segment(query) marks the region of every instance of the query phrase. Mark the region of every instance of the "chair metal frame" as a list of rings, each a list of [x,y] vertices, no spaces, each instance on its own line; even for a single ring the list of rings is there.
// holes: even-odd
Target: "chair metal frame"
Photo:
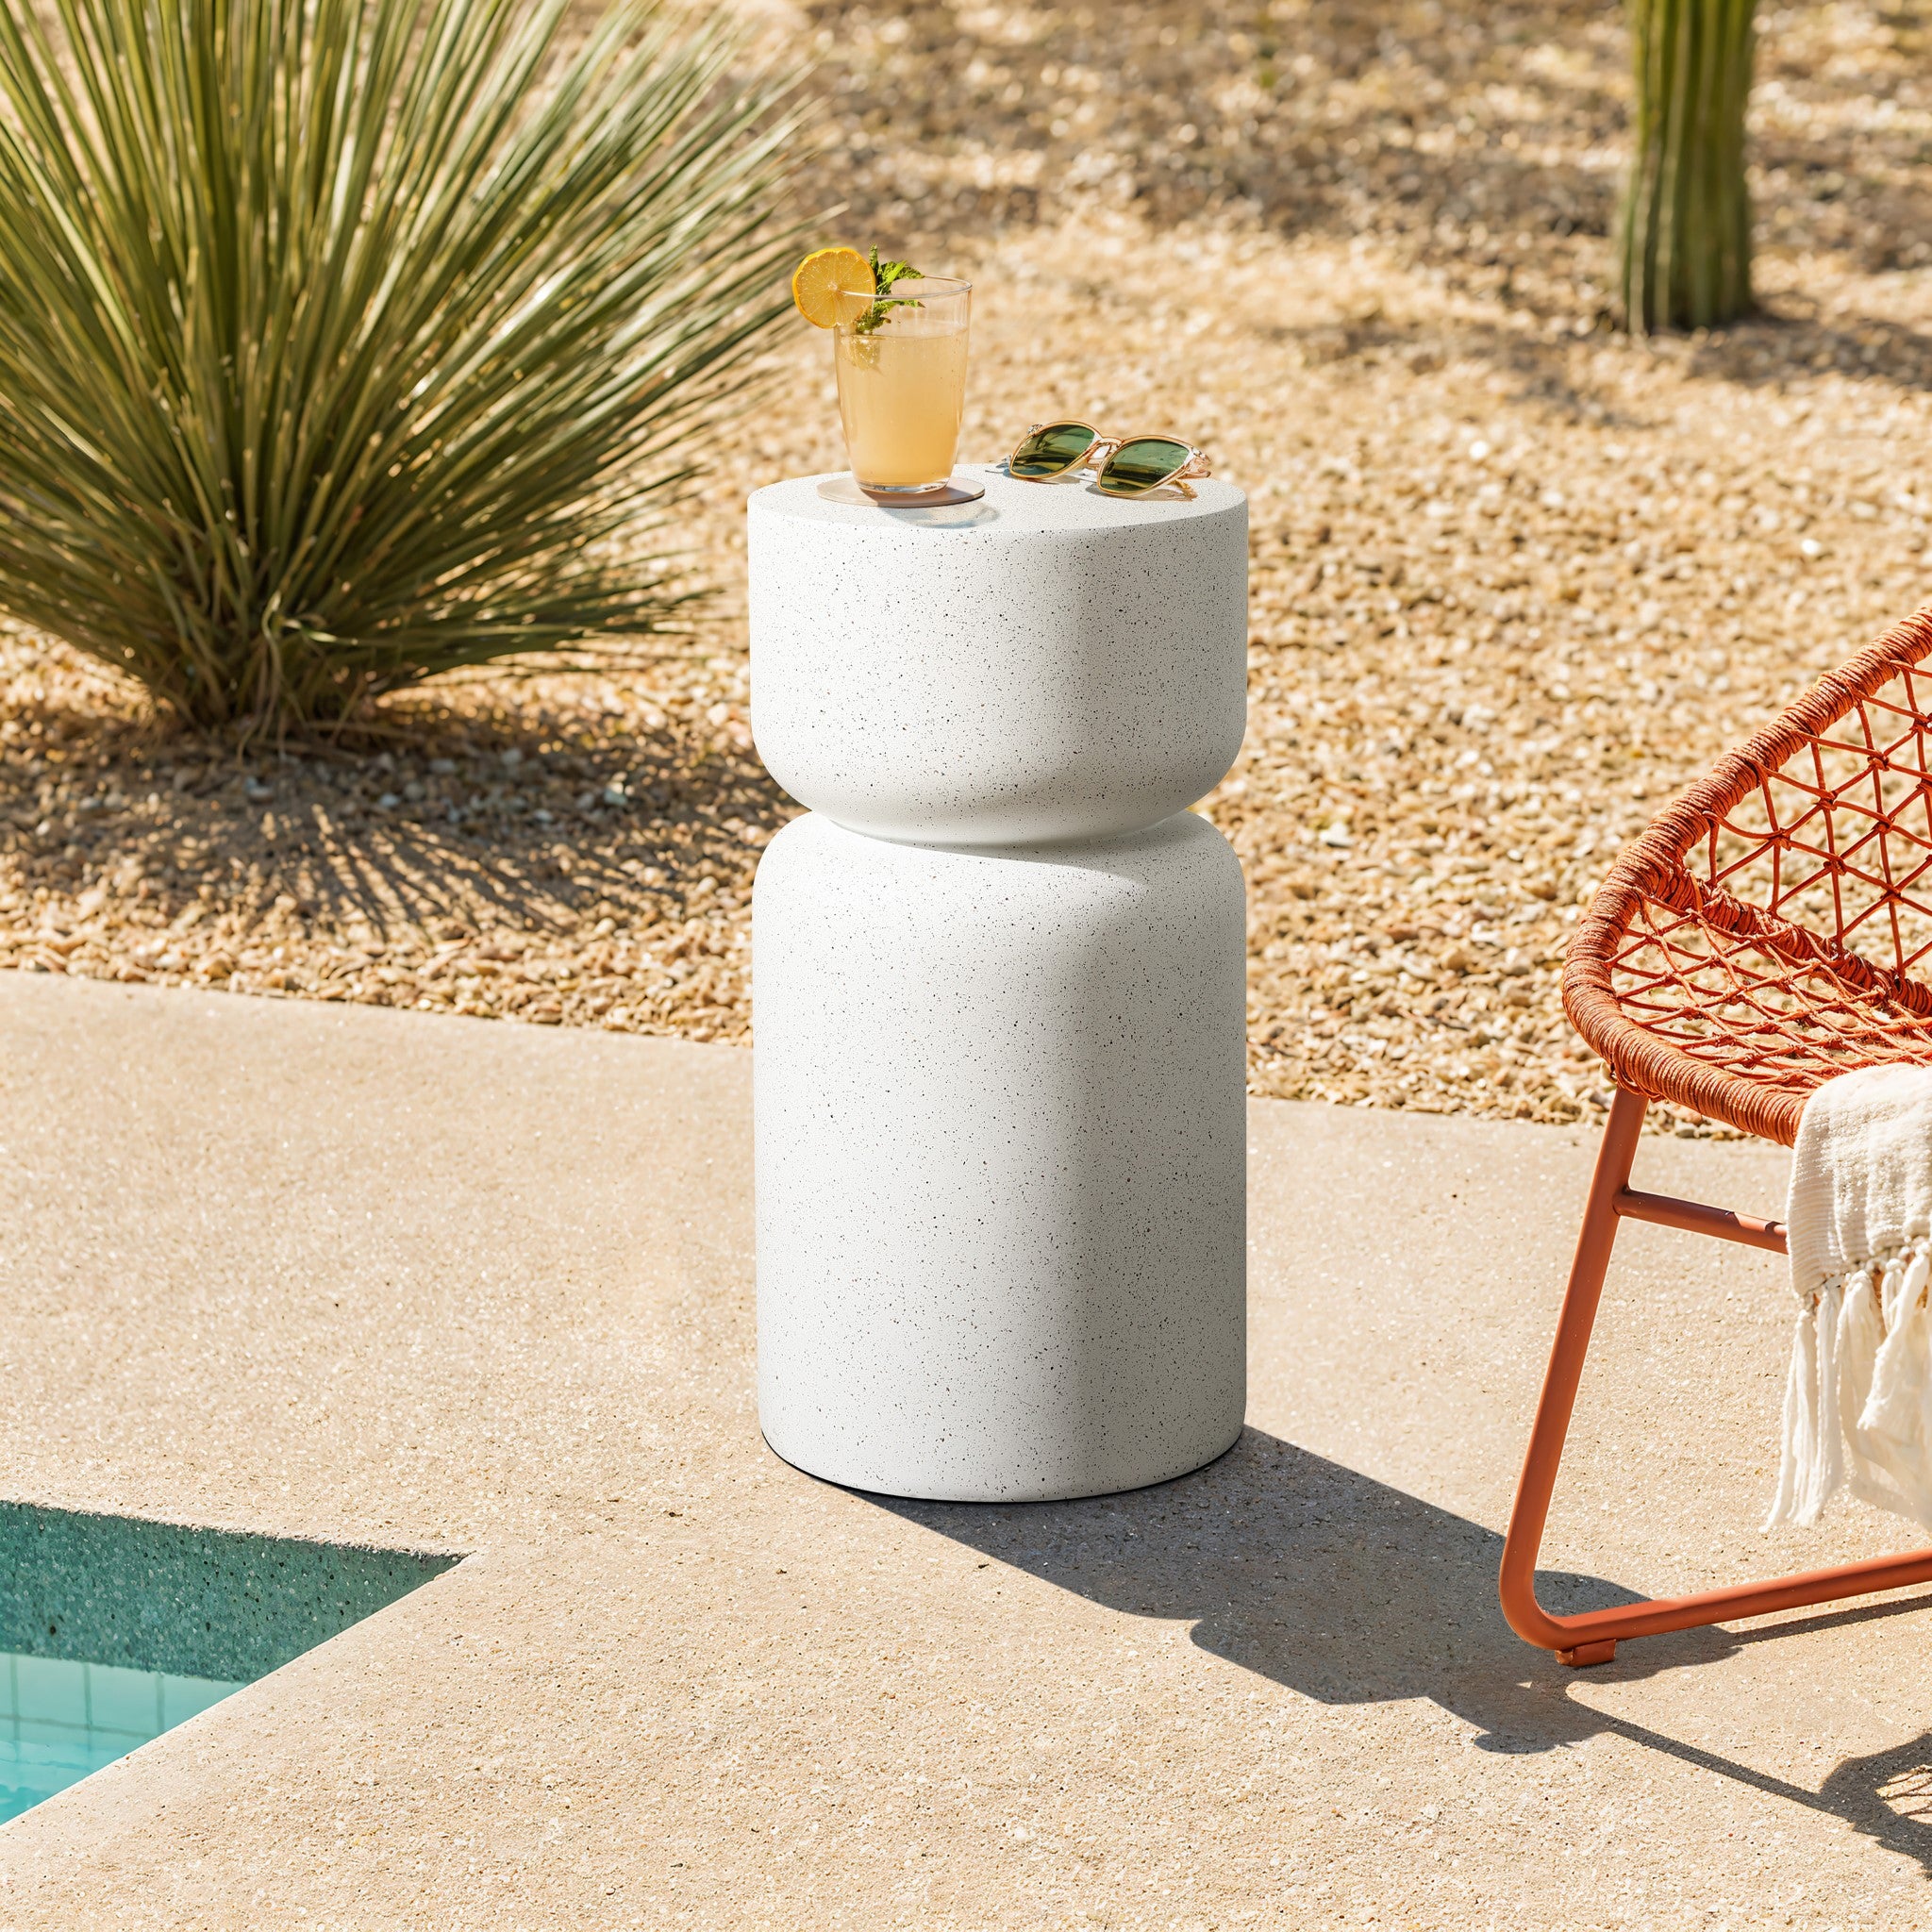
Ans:
[[[1919,667],[1932,652],[1932,604],[1814,688],[1667,809],[1617,860],[1580,924],[1566,958],[1563,1003],[1574,1025],[1605,1059],[1617,1082],[1505,1542],[1498,1586],[1504,1614],[1518,1635],[1574,1667],[1610,1661],[1619,1641],[1932,1581],[1932,1547],[1752,1583],[1560,1617],[1544,1611],[1534,1591],[1537,1559],[1592,1329],[1621,1220],[1640,1220],[1780,1254],[1788,1251],[1783,1226],[1720,1208],[1632,1190],[1628,1178],[1650,1102],[1666,1099],[1752,1134],[1791,1145],[1806,1098],[1827,1078],[1863,1065],[1899,1060],[1932,1065],[1932,990],[1913,971],[1932,958],[1932,675]]]

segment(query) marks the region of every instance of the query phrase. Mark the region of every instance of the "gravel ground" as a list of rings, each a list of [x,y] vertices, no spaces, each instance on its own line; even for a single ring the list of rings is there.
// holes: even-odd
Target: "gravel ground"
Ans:
[[[1203,442],[1254,501],[1252,722],[1242,761],[1204,808],[1239,846],[1251,884],[1251,1068],[1257,1092],[1568,1121],[1601,1108],[1602,1072],[1571,1040],[1557,1000],[1561,946],[1616,845],[1724,747],[1924,595],[1932,420],[1932,105],[1922,9],[1835,7],[1767,15],[1755,129],[1767,316],[1721,335],[1638,344],[1607,327],[1608,227],[1624,119],[1621,37],[1612,8],[1130,5],[1106,9],[819,5],[774,19],[774,33],[819,44],[831,142],[807,192],[853,204],[837,231],[976,278],[968,458],[991,458],[1049,411],[1174,427]],[[723,594],[688,648],[596,678],[489,679],[394,702],[355,741],[238,754],[151,724],[132,693],[31,638],[0,638],[0,964],[726,1039],[748,1038],[745,919],[758,850],[794,808],[761,773],[746,731],[739,518],[744,491],[780,475],[840,466],[825,342],[801,326],[774,347],[769,405],[731,439],[678,536]]]

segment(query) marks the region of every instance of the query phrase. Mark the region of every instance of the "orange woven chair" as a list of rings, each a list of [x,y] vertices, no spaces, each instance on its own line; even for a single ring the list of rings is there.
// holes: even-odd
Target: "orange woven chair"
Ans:
[[[1579,924],[1567,954],[1563,1002],[1573,1024],[1610,1067],[1616,1089],[1506,1540],[1499,1584],[1504,1613],[1518,1635],[1575,1666],[1609,1661],[1620,1641],[1904,1586],[1932,1578],[1932,1549],[1684,1596],[1560,1617],[1546,1613],[1535,1596],[1535,1565],[1591,1330],[1620,1220],[1636,1219],[1784,1253],[1783,1226],[1711,1206],[1633,1191],[1627,1181],[1649,1103],[1666,1099],[1750,1134],[1791,1145],[1807,1096],[1837,1074],[1881,1062],[1932,1063],[1932,604],[1813,688],[1669,808],[1620,856]]]

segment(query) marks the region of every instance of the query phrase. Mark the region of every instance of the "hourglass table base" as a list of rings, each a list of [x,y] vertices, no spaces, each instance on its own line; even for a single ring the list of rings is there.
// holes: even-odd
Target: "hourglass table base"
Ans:
[[[1108,1493],[1180,1475],[1224,1452],[1243,1422],[1245,1336],[1244,886],[1232,848],[1190,805],[1214,787],[1238,750],[1244,722],[1246,516],[1241,493],[1209,480],[1192,500],[1121,503],[1081,487],[1040,488],[978,468],[986,500],[948,519],[824,501],[813,477],[758,491],[749,508],[753,731],[772,774],[810,810],[771,841],[753,893],[754,1086],[759,1417],[771,1447],[799,1468],[860,1489],[910,1497],[1011,1502]]]

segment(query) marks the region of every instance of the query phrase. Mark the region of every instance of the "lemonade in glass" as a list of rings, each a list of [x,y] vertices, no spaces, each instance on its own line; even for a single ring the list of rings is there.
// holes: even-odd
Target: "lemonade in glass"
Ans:
[[[863,490],[880,495],[921,495],[948,487],[963,419],[971,285],[955,277],[915,276],[895,280],[883,296],[869,289],[839,290],[834,326],[835,367],[845,443],[854,478]]]
[[[909,264],[841,245],[815,250],[802,260],[791,280],[794,305],[807,322],[831,332],[842,425],[854,483],[874,499],[917,498],[948,492],[963,413],[971,284],[958,278],[924,275]],[[984,492],[962,485],[961,501]]]

